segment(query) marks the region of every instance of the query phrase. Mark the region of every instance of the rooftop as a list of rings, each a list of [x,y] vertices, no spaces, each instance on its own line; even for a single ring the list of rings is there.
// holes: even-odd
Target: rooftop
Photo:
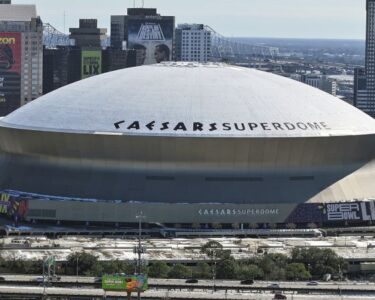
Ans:
[[[0,22],[3,21],[31,21],[31,19],[33,19],[37,18],[37,14],[36,7],[35,5],[25,5],[7,4],[3,4],[1,5],[0,14]]]
[[[229,137],[302,137],[358,135],[375,134],[375,120],[359,110],[335,97],[310,86],[276,75],[251,69],[222,64],[170,63],[157,64],[120,70],[96,76],[75,83],[50,93],[20,108],[0,121],[0,126],[51,131],[128,135],[169,136]]]

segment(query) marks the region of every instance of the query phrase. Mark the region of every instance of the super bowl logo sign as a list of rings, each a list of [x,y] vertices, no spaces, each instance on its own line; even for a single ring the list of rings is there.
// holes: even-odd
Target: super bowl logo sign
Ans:
[[[374,201],[367,201],[365,202],[341,203],[326,204],[325,208],[323,212],[327,217],[327,221],[366,221],[375,220],[375,206]]]
[[[143,41],[164,41],[165,39],[161,26],[158,24],[150,23],[152,24],[143,24],[140,29],[138,33],[137,39]]]
[[[1,193],[0,196],[0,215],[5,215],[9,217],[25,218],[27,214],[28,210],[28,200],[26,199],[21,198],[17,198],[6,193]]]

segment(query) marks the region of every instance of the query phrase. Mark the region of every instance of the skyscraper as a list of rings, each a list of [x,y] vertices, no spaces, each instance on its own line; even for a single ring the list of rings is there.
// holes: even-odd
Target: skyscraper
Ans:
[[[354,93],[353,102],[354,106],[362,110],[366,109],[367,105],[367,99],[366,78],[366,73],[364,68],[355,68],[354,71]]]
[[[36,5],[14,5],[9,1],[1,1],[0,4],[0,116],[4,116],[21,106],[37,98],[42,95],[43,73],[43,25],[41,19],[37,16]]]
[[[367,100],[361,109],[373,117],[375,117],[375,0],[367,0],[366,7],[367,11],[366,34],[366,68],[367,90]]]
[[[176,43],[176,61],[190,61],[201,62],[205,63],[209,61],[211,54],[211,32],[205,28],[204,24],[180,24],[177,28],[175,33]]]
[[[153,8],[128,8],[127,15],[111,16],[111,44],[112,48],[137,50],[139,59],[137,65],[158,63],[164,61],[168,61],[172,60],[174,52],[174,39],[175,17],[171,16],[162,16],[157,13],[157,9]]]

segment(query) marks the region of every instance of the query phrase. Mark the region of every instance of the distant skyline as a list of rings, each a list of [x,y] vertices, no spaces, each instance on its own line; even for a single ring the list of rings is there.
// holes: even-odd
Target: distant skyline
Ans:
[[[365,0],[316,0],[312,1],[302,0],[191,0],[187,1],[175,0],[144,0],[144,7],[156,7],[161,15],[172,15],[176,17],[176,25],[180,23],[202,23],[210,26],[221,34],[230,37],[264,37],[287,38],[350,39],[365,39],[365,25],[366,21]],[[142,0],[65,0],[61,1],[51,0],[12,0],[12,4],[36,4],[38,13],[44,22],[50,23],[60,31],[64,31],[64,11],[65,13],[65,32],[68,33],[70,27],[78,27],[79,18],[97,18],[99,27],[106,28],[110,34],[110,16],[126,14],[127,7],[133,7],[135,1],[137,7],[141,6]]]

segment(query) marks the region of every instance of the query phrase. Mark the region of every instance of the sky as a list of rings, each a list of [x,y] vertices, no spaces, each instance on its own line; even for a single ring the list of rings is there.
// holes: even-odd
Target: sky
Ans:
[[[288,38],[313,38],[336,39],[365,39],[366,7],[364,0],[233,0],[144,0],[144,7],[156,7],[161,15],[171,15],[176,17],[176,24],[183,23],[202,23],[210,26],[219,33],[228,37],[265,37]],[[38,13],[44,22],[49,23],[64,33],[64,22],[66,34],[70,27],[78,27],[79,18],[96,18],[100,27],[110,29],[110,15],[125,15],[127,7],[141,7],[143,0],[12,0],[12,4],[36,4]]]

